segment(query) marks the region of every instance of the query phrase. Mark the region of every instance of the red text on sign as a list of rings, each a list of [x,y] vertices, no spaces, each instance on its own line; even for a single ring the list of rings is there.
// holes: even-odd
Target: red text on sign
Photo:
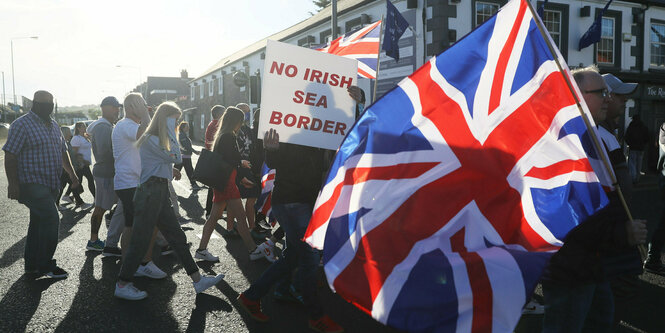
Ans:
[[[285,115],[277,111],[272,111],[270,118],[269,123],[273,125],[283,125],[287,127],[295,127],[313,131],[321,131],[326,133],[345,136],[346,124],[342,122],[338,122],[330,120],[322,120],[318,118],[305,116],[303,115],[297,116],[293,114],[287,114]]]
[[[307,105],[319,107],[327,108],[327,98],[324,94],[317,99],[317,94],[308,92],[308,93],[302,92],[304,91],[297,90],[293,99],[294,102],[302,104],[303,103]]]

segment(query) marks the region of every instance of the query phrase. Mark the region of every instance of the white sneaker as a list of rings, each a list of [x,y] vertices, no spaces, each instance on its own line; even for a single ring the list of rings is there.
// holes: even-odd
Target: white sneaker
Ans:
[[[215,285],[221,281],[224,277],[224,274],[218,274],[217,276],[203,275],[199,281],[197,282],[193,282],[193,285],[195,289],[196,293],[200,293]]]
[[[58,205],[58,209],[59,211],[63,211],[67,210],[67,207],[66,206],[61,204],[62,205]]]
[[[147,292],[139,290],[130,282],[124,286],[120,286],[117,282],[116,285],[114,295],[115,297],[127,300],[141,300],[147,298]]]
[[[522,311],[522,314],[534,314],[532,315],[540,314],[544,314],[545,310],[543,305],[540,304],[534,300],[530,300],[524,307]]]
[[[69,204],[73,203],[73,201],[71,197],[69,196],[65,196],[63,197],[62,197],[61,201],[67,204]]]
[[[264,252],[257,246],[253,251],[249,253],[250,260],[254,261],[259,259],[263,257],[265,257]]]
[[[213,262],[215,262],[219,261],[219,257],[213,255],[206,249],[202,249],[204,250],[196,250],[195,254],[195,258]]]
[[[275,254],[274,248],[274,244],[271,240],[267,240],[258,246],[257,249],[261,250],[265,258],[271,263],[276,261],[277,260],[277,256]]]
[[[144,265],[140,265],[134,275],[136,277],[148,277],[154,279],[160,279],[164,278],[168,275],[160,269],[151,261]]]

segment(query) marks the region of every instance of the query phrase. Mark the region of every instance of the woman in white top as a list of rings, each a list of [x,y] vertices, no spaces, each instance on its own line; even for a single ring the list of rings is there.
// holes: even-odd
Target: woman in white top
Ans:
[[[86,130],[87,128],[83,122],[76,122],[74,130],[74,136],[71,140],[72,151],[74,152],[72,159],[76,161],[77,168],[75,171],[78,178],[82,181],[84,176],[86,179],[88,184],[88,188],[93,197],[95,196],[95,186],[92,174],[90,169],[92,152],[91,151],[92,146],[89,137],[89,135]],[[90,208],[91,207],[86,207],[83,209]],[[89,204],[84,204],[87,205],[92,206]]]

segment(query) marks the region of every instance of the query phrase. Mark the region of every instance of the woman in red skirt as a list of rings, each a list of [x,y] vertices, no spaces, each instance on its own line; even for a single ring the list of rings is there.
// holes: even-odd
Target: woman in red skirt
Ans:
[[[225,189],[221,191],[214,189],[213,204],[210,215],[204,226],[200,244],[195,254],[195,258],[210,261],[219,261],[218,257],[211,254],[206,248],[217,221],[221,218],[225,207],[227,207],[229,216],[233,216],[238,220],[237,229],[247,249],[252,260],[257,260],[263,256],[263,252],[257,249],[248,229],[247,220],[238,188],[236,184],[237,168],[251,168],[250,161],[242,160],[236,142],[236,134],[244,120],[244,114],[241,110],[234,107],[228,107],[224,113],[221,119],[213,147],[213,152],[220,154],[226,162],[235,167],[230,176]],[[240,183],[249,187],[255,185],[244,177]],[[227,230],[233,230],[233,221],[227,220]]]

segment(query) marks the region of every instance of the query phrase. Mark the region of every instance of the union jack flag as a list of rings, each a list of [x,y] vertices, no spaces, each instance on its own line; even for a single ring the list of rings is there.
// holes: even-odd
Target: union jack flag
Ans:
[[[261,193],[258,198],[255,204],[255,208],[257,212],[259,212],[265,216],[268,217],[269,221],[273,220],[272,214],[271,201],[272,190],[274,186],[274,181],[276,170],[268,168],[265,162],[262,167],[262,171],[261,184],[262,188]]]
[[[358,60],[358,75],[365,78],[376,79],[377,57],[379,50],[379,38],[381,21],[378,21],[363,28],[346,34],[321,47],[315,48],[316,50],[345,57]]]
[[[331,288],[382,323],[408,331],[509,332],[513,330],[552,252],[560,247],[568,231],[608,203],[602,184],[610,184],[607,173],[595,168],[600,165],[583,118],[577,108],[574,95],[581,96],[576,86],[568,88],[564,78],[572,79],[558,51],[552,55],[537,26],[531,10],[524,0],[512,0],[493,17],[443,53],[433,58],[366,110],[342,143],[317,201],[305,238],[312,246],[323,250],[324,268]],[[563,71],[554,62],[555,57],[562,61]],[[584,116],[592,121],[583,101]]]

